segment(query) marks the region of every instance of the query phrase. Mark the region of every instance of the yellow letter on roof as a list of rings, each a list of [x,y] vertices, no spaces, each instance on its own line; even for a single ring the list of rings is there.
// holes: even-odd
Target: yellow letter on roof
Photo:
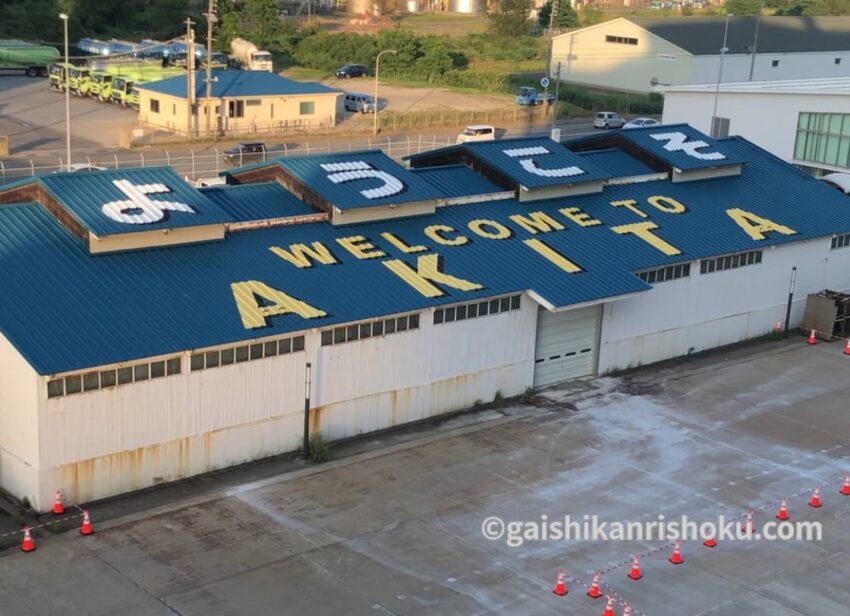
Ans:
[[[231,285],[233,294],[243,325],[247,329],[264,327],[268,325],[267,319],[272,316],[292,313],[307,319],[326,316],[326,312],[294,298],[262,282],[252,280],[233,283]],[[270,303],[264,305],[260,304],[258,297]]]
[[[416,270],[402,260],[387,260],[382,262],[386,267],[419,292],[426,297],[439,297],[445,295],[444,291],[433,283],[437,283],[463,291],[468,291],[480,289],[482,285],[441,272],[440,256],[436,254],[429,254],[418,257]]]
[[[556,230],[563,230],[565,226],[546,213],[541,211],[529,212],[527,217],[520,214],[511,215],[509,218],[514,222],[532,234],[550,232]]]
[[[338,263],[337,259],[323,243],[314,241],[311,246],[304,244],[294,244],[289,246],[289,250],[276,246],[271,246],[269,249],[276,255],[284,259],[299,268],[308,268],[312,267],[314,261],[328,265]]]
[[[666,255],[677,255],[682,254],[680,250],[652,232],[653,229],[657,229],[658,225],[650,221],[634,223],[616,226],[610,229],[619,234],[633,234],[651,245]]]
[[[773,231],[785,235],[793,235],[798,233],[795,230],[740,208],[733,208],[725,211],[732,219],[738,225],[754,240],[762,240],[766,238],[765,232]]]

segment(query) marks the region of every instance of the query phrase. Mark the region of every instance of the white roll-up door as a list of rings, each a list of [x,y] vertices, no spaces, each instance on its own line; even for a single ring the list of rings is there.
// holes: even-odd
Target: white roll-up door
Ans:
[[[537,334],[535,358],[534,384],[535,388],[543,387],[571,379],[592,374],[594,369],[595,348],[600,306],[594,306],[555,313],[540,308],[538,312]]]

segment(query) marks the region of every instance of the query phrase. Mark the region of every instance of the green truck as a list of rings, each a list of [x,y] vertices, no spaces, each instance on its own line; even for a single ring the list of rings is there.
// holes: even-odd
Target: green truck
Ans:
[[[119,104],[124,106],[128,106],[128,100],[134,84],[130,76],[120,75],[113,78],[112,85],[111,102],[114,104]]]
[[[20,71],[31,77],[48,75],[48,67],[59,58],[59,51],[52,47],[35,44],[20,40],[0,39],[0,70],[5,71],[11,70]]]
[[[72,66],[69,71],[68,86],[71,92],[79,96],[83,96],[88,89],[88,83],[91,79],[91,70],[87,67]]]
[[[49,87],[58,91],[63,91],[67,85],[68,75],[67,68],[74,65],[62,63],[56,63],[50,65],[48,69],[49,73]]]
[[[86,84],[84,93],[93,98],[96,98],[102,102],[111,100],[112,88],[112,83],[115,75],[106,71],[101,70],[92,72],[91,77]]]

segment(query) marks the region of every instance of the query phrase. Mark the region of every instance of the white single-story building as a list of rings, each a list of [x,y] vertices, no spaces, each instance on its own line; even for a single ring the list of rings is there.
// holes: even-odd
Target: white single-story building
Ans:
[[[308,399],[310,432],[335,440],[415,421],[573,379],[617,371],[761,336],[785,317],[789,275],[798,272],[790,323],[800,323],[807,294],[825,289],[850,290],[850,198],[739,137],[714,140],[683,124],[589,135],[563,144],[542,137],[462,144],[411,156],[407,167],[376,151],[283,158],[230,171],[227,185],[195,190],[168,167],[47,175],[0,187],[0,353],[0,486],[46,510],[58,488],[73,502],[89,501],[300,448]]]

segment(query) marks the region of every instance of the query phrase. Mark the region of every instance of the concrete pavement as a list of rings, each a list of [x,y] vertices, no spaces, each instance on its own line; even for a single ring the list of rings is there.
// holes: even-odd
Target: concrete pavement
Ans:
[[[73,614],[241,614],[562,614],[600,616],[604,604],[586,597],[577,579],[588,584],[594,570],[607,570],[603,580],[640,614],[658,616],[796,616],[846,613],[849,604],[850,498],[838,495],[838,483],[850,466],[850,416],[846,415],[850,364],[838,344],[810,346],[796,336],[789,341],[758,343],[612,377],[577,381],[527,401],[454,418],[430,430],[415,429],[409,438],[391,433],[353,443],[356,455],[282,475],[207,485],[209,489],[105,522],[93,506],[97,535],[39,535],[39,550],[27,556],[14,549],[0,554],[0,603],[3,614],[47,615],[62,609]],[[518,548],[482,537],[481,522],[490,515],[517,522],[597,513],[604,521],[650,520],[687,514],[700,521],[763,507],[755,519],[759,527],[772,518],[779,500],[790,495],[791,519],[822,522],[823,542],[724,542],[712,550],[691,541],[684,546],[685,565],[676,567],[667,562],[668,547],[661,542],[527,541]],[[645,578],[637,583],[626,578],[628,557],[637,552],[651,553],[641,562]],[[566,598],[551,593],[557,569],[565,567],[572,579]],[[827,481],[822,509],[806,507],[809,491]]]

